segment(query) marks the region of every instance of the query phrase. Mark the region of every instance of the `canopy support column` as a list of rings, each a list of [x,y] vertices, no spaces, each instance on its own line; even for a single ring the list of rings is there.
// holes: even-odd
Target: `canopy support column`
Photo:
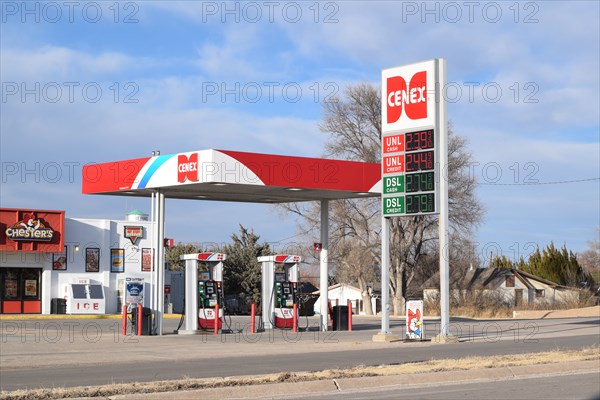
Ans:
[[[320,254],[320,299],[321,331],[328,331],[328,257],[329,235],[329,200],[321,200],[321,238],[322,248]]]
[[[164,297],[164,279],[165,267],[164,263],[165,255],[164,247],[165,227],[165,195],[159,190],[156,194],[157,207],[156,218],[156,234],[155,238],[156,258],[156,290],[155,294],[156,306],[156,334],[162,336],[163,332]]]

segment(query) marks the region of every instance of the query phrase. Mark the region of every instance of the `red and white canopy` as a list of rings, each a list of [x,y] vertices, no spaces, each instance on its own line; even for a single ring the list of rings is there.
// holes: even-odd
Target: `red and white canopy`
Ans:
[[[148,196],[158,189],[168,198],[269,203],[369,197],[381,196],[381,164],[348,161],[217,150],[198,151],[87,165],[83,167],[82,194],[91,194],[137,196]]]

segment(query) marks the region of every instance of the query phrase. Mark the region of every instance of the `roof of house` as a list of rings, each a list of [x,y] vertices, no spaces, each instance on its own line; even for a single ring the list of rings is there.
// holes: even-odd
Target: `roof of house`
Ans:
[[[454,269],[450,271],[449,282],[450,289],[470,289],[474,290],[492,287],[495,287],[504,282],[506,276],[511,274],[510,270],[506,269],[488,268],[479,268],[466,271],[458,270]],[[440,285],[440,274],[438,272],[434,275],[423,284],[423,289],[439,289]]]
[[[360,292],[362,290],[351,285],[344,283],[338,283],[328,287],[328,291],[339,288],[339,287],[343,286],[350,289]],[[317,290],[312,293],[318,295],[320,294],[320,290]]]
[[[568,289],[568,288],[532,274],[517,269],[495,268],[478,268],[466,271],[458,270],[452,270],[449,277],[449,283],[450,289],[460,289],[473,290],[492,289],[496,288],[505,282],[507,276],[513,275],[523,283],[529,290],[535,287],[529,280],[534,280],[545,284],[554,288]],[[438,272],[425,282],[422,287],[424,289],[439,289],[440,283],[439,272]]]
[[[315,291],[318,291],[318,288],[311,283],[306,281],[301,281],[299,284],[299,291],[304,294],[311,294]]]

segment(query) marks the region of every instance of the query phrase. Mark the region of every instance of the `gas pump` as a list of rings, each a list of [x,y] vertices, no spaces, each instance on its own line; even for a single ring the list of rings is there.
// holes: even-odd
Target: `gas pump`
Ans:
[[[217,328],[222,329],[223,309],[224,300],[223,289],[223,273],[222,275],[223,262],[226,258],[226,254],[220,253],[203,252],[205,253],[199,253],[182,255],[180,259],[185,260],[186,266],[186,271],[185,282],[186,287],[185,308],[186,319],[185,330],[180,330],[179,333],[197,333],[198,329],[211,330],[215,328],[215,310],[218,305]]]
[[[294,304],[298,305],[298,266],[301,261],[301,257],[296,255],[275,255],[259,257],[258,260],[262,266],[262,304],[263,322],[266,329],[275,328],[292,328],[294,324],[294,317],[293,310]]]

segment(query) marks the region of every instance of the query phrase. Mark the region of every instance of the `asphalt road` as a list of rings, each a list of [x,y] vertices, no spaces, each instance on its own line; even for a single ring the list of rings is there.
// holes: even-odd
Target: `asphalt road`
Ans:
[[[501,341],[493,343],[464,343],[434,346],[425,348],[382,349],[334,352],[289,354],[285,355],[269,354],[267,349],[263,356],[244,356],[212,359],[208,360],[167,360],[163,362],[145,363],[132,362],[83,366],[70,366],[1,371],[1,390],[12,390],[28,388],[71,386],[88,386],[114,383],[180,379],[185,377],[198,378],[274,373],[284,371],[309,371],[336,368],[349,368],[359,365],[397,364],[448,358],[459,358],[469,356],[488,356],[502,354],[513,354],[548,351],[559,349],[575,349],[598,344],[598,337],[593,335],[562,338],[544,339],[526,346],[520,346],[508,341]]]
[[[327,334],[306,332],[295,341],[290,341],[283,336],[265,334],[258,342],[235,343],[235,335],[197,337],[167,336],[161,337],[143,337],[133,344],[112,341],[115,321],[107,320],[82,323],[76,326],[74,321],[68,322],[72,328],[74,340],[71,344],[62,333],[61,341],[53,343],[37,340],[44,337],[48,339],[57,337],[56,332],[61,330],[61,323],[56,322],[37,325],[30,320],[22,324],[21,334],[13,333],[18,324],[2,323],[1,382],[1,390],[47,387],[97,385],[124,382],[166,380],[188,377],[197,378],[272,373],[284,371],[309,371],[333,368],[348,368],[361,365],[397,364],[438,359],[549,351],[559,349],[575,349],[600,344],[600,318],[544,321],[454,321],[454,329],[461,332],[461,343],[451,344],[413,343],[389,343],[375,346],[370,339],[378,330],[372,326],[373,321],[365,320],[357,323],[355,332],[336,332]],[[96,342],[77,340],[78,335],[88,332],[91,325],[107,331],[108,337]],[[435,334],[437,321],[426,323],[426,330]],[[30,364],[18,364],[20,358],[27,357],[34,361]],[[367,347],[360,349],[360,343]],[[355,342],[358,348],[351,347]],[[40,361],[36,364],[36,355]]]
[[[565,399],[598,400],[600,396],[600,377],[596,372],[570,375],[556,375],[540,377],[532,377],[506,380],[464,383],[433,386],[428,385],[407,387],[399,387],[371,388],[364,390],[345,391],[335,394],[295,397],[297,399],[333,399],[342,398],[346,400],[375,399],[391,399],[396,400],[409,399],[448,400],[465,400],[496,399],[500,400],[511,399]]]

